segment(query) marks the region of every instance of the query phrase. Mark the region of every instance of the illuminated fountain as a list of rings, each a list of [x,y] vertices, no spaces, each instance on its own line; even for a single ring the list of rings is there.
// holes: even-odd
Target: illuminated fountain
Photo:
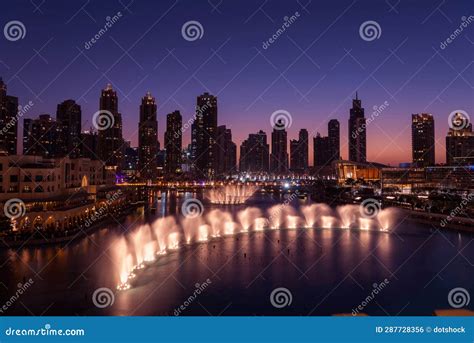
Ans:
[[[179,249],[186,244],[202,243],[233,235],[267,230],[288,229],[324,229],[329,230],[344,229],[380,231],[384,232],[393,228],[397,215],[395,208],[381,209],[376,213],[370,216],[364,216],[358,205],[345,205],[333,209],[324,204],[315,204],[304,206],[298,210],[286,204],[272,206],[267,212],[255,207],[247,207],[235,213],[217,208],[202,216],[177,218],[172,216],[157,219],[150,225],[140,225],[129,234],[116,240],[113,244],[112,249],[116,267],[118,290],[126,290],[132,287],[133,280],[140,271],[156,261],[160,256]]]
[[[257,190],[257,186],[247,185],[228,185],[221,187],[210,190],[207,194],[207,197],[211,203],[216,204],[242,204],[246,202]]]

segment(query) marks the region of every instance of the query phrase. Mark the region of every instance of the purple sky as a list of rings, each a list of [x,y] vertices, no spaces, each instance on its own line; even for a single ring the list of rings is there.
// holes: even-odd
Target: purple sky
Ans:
[[[124,125],[124,138],[135,144],[140,99],[149,89],[158,101],[159,139],[162,145],[166,114],[179,109],[185,122],[192,117],[197,95],[207,91],[219,96],[219,124],[231,127],[237,145],[251,133],[262,129],[271,135],[270,115],[277,110],[284,109],[293,116],[288,138],[295,139],[300,128],[307,128],[311,136],[318,132],[326,136],[328,119],[337,118],[341,123],[341,153],[347,159],[347,124],[351,99],[357,89],[368,118],[372,114],[374,106],[389,104],[368,127],[368,160],[394,164],[411,160],[410,118],[412,113],[428,112],[436,116],[436,162],[445,162],[445,137],[448,127],[448,115],[453,111],[462,109],[473,116],[474,54],[474,21],[457,34],[453,33],[472,12],[471,1],[362,1],[261,1],[114,1],[49,1],[36,5],[28,0],[18,0],[2,8],[0,19],[1,29],[12,20],[21,21],[27,32],[23,40],[11,41],[0,35],[0,75],[8,84],[10,94],[18,96],[21,104],[34,103],[33,108],[25,117],[35,117],[41,113],[55,113],[57,103],[68,98],[76,99],[83,108],[83,129],[90,128],[92,115],[98,110],[100,89],[110,82],[118,92]],[[183,39],[181,28],[187,21],[198,21],[203,27],[203,37],[194,41]],[[363,40],[358,29],[365,21],[376,21],[381,29],[380,38],[370,41]],[[107,16],[114,17],[119,11],[122,16],[89,50],[84,47],[105,25]],[[297,19],[265,50],[263,45],[293,14]],[[439,45],[453,34],[456,38],[443,49]],[[184,133],[184,141],[189,142],[190,130]],[[312,163],[312,138],[309,157]]]

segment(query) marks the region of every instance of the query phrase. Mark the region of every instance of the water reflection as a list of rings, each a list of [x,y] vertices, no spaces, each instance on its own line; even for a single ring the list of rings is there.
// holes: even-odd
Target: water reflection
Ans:
[[[295,309],[303,309],[307,305],[298,303],[298,298],[306,298],[317,303],[349,274],[362,284],[369,285],[388,276],[417,251],[400,272],[416,269],[418,265],[426,266],[415,275],[422,280],[430,280],[445,264],[446,258],[470,242],[469,236],[447,233],[442,234],[456,243],[456,247],[446,244],[445,237],[436,237],[422,245],[428,235],[420,228],[403,224],[401,232],[394,234],[378,231],[390,227],[391,221],[396,221],[396,216],[385,210],[377,217],[367,222],[369,231],[362,231],[357,228],[360,217],[359,209],[349,206],[331,208],[321,205],[295,202],[284,206],[271,199],[263,198],[245,206],[219,206],[206,203],[203,216],[189,220],[180,216],[181,205],[186,198],[200,196],[192,193],[154,193],[151,207],[156,206],[155,214],[135,214],[127,217],[122,223],[108,226],[90,236],[61,247],[54,246],[1,251],[0,276],[10,291],[0,294],[3,300],[9,298],[16,288],[17,283],[32,277],[36,283],[22,298],[22,302],[36,315],[46,310],[49,315],[99,314],[130,315],[173,314],[173,310],[188,297],[195,284],[209,278],[214,282],[199,301],[210,309],[222,309],[230,302],[236,304],[227,314],[242,314],[265,313],[268,292],[274,287],[284,285],[301,294],[295,298]],[[91,294],[99,287],[115,288],[118,283],[130,283],[131,288],[115,294],[116,302],[110,309],[96,309],[91,302]],[[349,311],[354,304],[342,302],[344,292],[350,294],[356,291],[345,289],[343,283],[327,300],[325,306],[333,312]],[[21,305],[17,304],[10,309],[10,314],[31,314]],[[413,275],[409,278],[398,277],[401,283],[396,289],[412,286]],[[207,315],[197,303],[185,313]],[[392,302],[405,303],[397,293],[391,295],[387,289],[387,296]],[[462,261],[453,261],[450,271],[465,267]],[[465,248],[465,255],[472,260],[474,256]],[[438,285],[440,297],[444,296],[444,288]],[[331,314],[322,309],[315,313]],[[389,309],[390,304],[381,303],[383,307]],[[137,275],[129,281],[131,273]],[[430,251],[439,252],[435,257]],[[461,284],[463,276],[458,277]]]

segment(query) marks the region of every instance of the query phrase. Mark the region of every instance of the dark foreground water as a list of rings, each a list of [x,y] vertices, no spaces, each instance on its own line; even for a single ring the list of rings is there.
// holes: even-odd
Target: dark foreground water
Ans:
[[[120,292],[115,291],[114,259],[109,249],[113,239],[123,231],[150,220],[141,215],[132,215],[124,221],[98,231],[90,236],[65,246],[38,247],[15,250],[0,250],[0,307],[4,304],[1,315],[177,315],[323,315],[350,313],[359,306],[363,306],[362,312],[372,315],[431,315],[435,309],[450,308],[447,295],[453,288],[462,287],[474,297],[474,251],[473,236],[449,231],[441,231],[407,221],[401,222],[393,233],[332,229],[305,229],[255,232],[184,247],[180,250],[162,257],[150,267],[139,273],[132,289]],[[96,307],[92,300],[94,291],[103,286],[114,290],[113,304],[103,308]],[[158,215],[177,213],[183,197],[173,196],[159,200]],[[280,287],[286,288],[291,295],[291,303],[281,308],[274,307],[270,300],[271,291]],[[33,283],[16,298],[19,283],[25,284],[31,278]],[[384,282],[384,288],[367,301],[368,295],[373,295],[374,286]],[[474,299],[466,308],[474,310]]]

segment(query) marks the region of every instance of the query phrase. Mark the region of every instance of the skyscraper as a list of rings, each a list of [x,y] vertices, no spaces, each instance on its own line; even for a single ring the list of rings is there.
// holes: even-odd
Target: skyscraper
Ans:
[[[58,137],[59,154],[63,156],[69,155],[72,159],[80,156],[81,129],[82,125],[81,120],[81,107],[73,100],[65,100],[57,106],[56,120],[60,128],[60,137]]]
[[[305,129],[301,129],[299,132],[299,136],[298,140],[290,140],[290,169],[295,172],[304,172],[308,167],[308,131]]]
[[[98,148],[98,134],[91,129],[90,131],[86,131],[81,133],[80,138],[81,136],[80,155],[80,156],[85,158],[89,158],[93,160],[97,160],[98,158],[97,154]]]
[[[450,128],[446,137],[446,164],[451,165],[474,165],[474,134],[472,128],[472,123],[469,123],[468,120],[463,113],[456,113],[452,120],[462,123],[461,126],[454,126]]]
[[[166,156],[165,169],[166,175],[173,175],[181,172],[182,152],[182,117],[179,111],[175,111],[167,115],[167,120],[165,136],[165,144]]]
[[[7,86],[0,77],[0,154],[9,155],[17,155],[17,134],[18,120],[17,116],[18,112],[18,98],[7,95]]]
[[[328,124],[328,136],[321,136],[319,132],[313,139],[313,148],[314,166],[317,167],[326,166],[330,165],[333,161],[340,158],[340,139],[339,122],[335,119],[331,119]]]
[[[24,119],[23,132],[23,155],[32,155],[41,156],[47,158],[51,158],[61,156],[62,150],[62,146],[57,144],[58,138],[61,137],[61,126],[48,114],[41,114],[38,119]]]
[[[314,166],[317,167],[328,166],[331,162],[331,145],[330,140],[328,136],[322,136],[318,133],[313,139],[313,150]]]
[[[236,144],[232,140],[232,134],[231,129],[227,129],[225,125],[218,127],[217,139],[216,143],[217,157],[217,175],[228,175],[236,171],[236,157],[237,151]]]
[[[138,142],[139,140],[138,155],[139,160],[138,165],[138,174],[142,180],[154,180],[157,175],[157,163],[158,141],[157,107],[154,96],[153,98],[149,92],[143,98],[140,107],[140,114],[138,130]]]
[[[217,98],[209,93],[205,93],[197,97],[196,117],[192,127],[192,149],[193,161],[196,174],[201,177],[211,178],[215,176],[217,168],[216,146],[218,113],[217,106]]]
[[[267,136],[264,131],[260,130],[257,134],[249,134],[248,138],[241,143],[240,149],[240,153],[239,170],[242,172],[253,172],[260,173],[269,171],[269,152],[270,150],[269,145],[267,142]]]
[[[127,179],[132,181],[136,181],[137,177],[138,167],[138,147],[132,147],[130,141],[124,141],[124,161],[122,171],[127,177]]]
[[[110,84],[108,84],[105,89],[102,90],[100,100],[100,108],[101,114],[97,119],[98,123],[94,123],[98,128],[98,153],[100,159],[104,162],[106,166],[120,172],[123,161],[123,149],[122,126],[122,122],[121,115],[118,111],[118,100],[117,95]],[[110,124],[103,127],[100,124],[102,118]]]
[[[333,119],[329,121],[328,126],[328,136],[329,140],[330,156],[331,156],[330,160],[332,163],[332,161],[340,159],[341,154],[340,153],[340,125],[338,120],[337,119]]]
[[[352,107],[350,110],[350,114],[348,130],[349,136],[349,160],[355,162],[366,162],[366,119],[364,115],[364,109],[361,105],[361,100],[358,99],[358,96],[356,92],[356,99],[353,99],[352,103]]]
[[[281,125],[277,125],[273,128],[272,137],[272,152],[270,158],[270,172],[277,174],[283,174],[288,172],[288,163],[287,140],[287,133],[284,127],[283,123],[276,123]]]
[[[417,167],[431,166],[435,165],[435,134],[434,119],[431,114],[423,113],[419,114],[412,114],[412,149],[413,165]]]

